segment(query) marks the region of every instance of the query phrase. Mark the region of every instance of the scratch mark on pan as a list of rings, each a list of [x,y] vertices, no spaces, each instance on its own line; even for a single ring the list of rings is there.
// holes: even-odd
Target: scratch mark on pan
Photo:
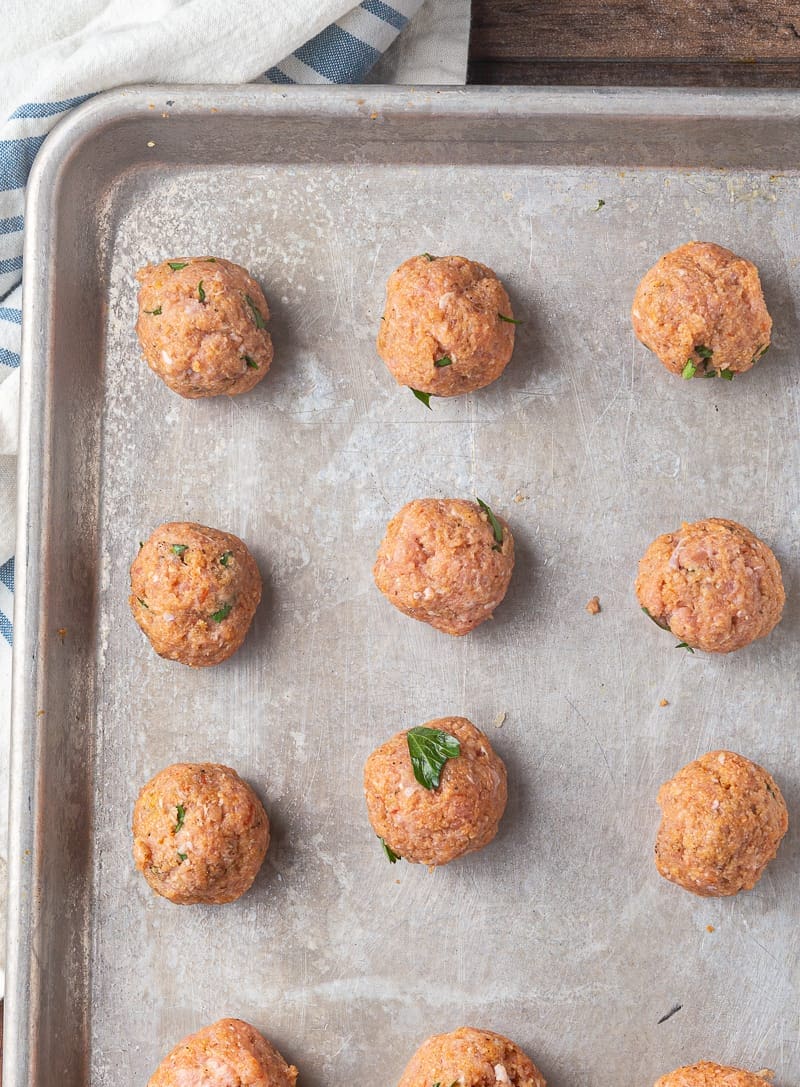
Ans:
[[[375,273],[378,260],[382,247],[382,241],[377,244],[375,251],[369,278],[371,282],[375,277]]]
[[[684,1007],[680,1004],[677,1004],[657,1021],[657,1026],[665,1022],[680,1011]]]
[[[749,938],[774,962],[778,965],[782,965],[780,961],[762,944],[750,933],[748,933]]]
[[[593,732],[587,720],[580,712],[572,701],[565,694],[564,698],[584,725],[600,752],[607,769],[612,782],[616,784],[615,778],[604,750],[597,737]]]

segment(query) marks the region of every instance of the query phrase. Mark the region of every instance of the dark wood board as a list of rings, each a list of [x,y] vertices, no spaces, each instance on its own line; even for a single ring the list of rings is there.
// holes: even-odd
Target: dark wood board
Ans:
[[[800,4],[779,0],[472,0],[469,83],[535,84],[770,87],[800,87]]]

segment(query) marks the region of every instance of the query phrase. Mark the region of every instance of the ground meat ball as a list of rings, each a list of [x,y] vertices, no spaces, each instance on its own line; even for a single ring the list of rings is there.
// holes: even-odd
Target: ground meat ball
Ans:
[[[287,1064],[279,1052],[252,1026],[238,1019],[223,1019],[183,1039],[162,1061],[147,1083],[149,1087],[259,1087],[294,1087],[298,1069]]]
[[[234,395],[249,391],[267,374],[273,358],[273,345],[265,324],[269,318],[269,308],[261,288],[245,269],[222,258],[182,258],[146,266],[137,273],[139,284],[139,313],[136,329],[145,358],[151,369],[174,391],[187,398]]]
[[[657,356],[668,370],[689,377],[726,371],[732,374],[749,370],[766,351],[770,343],[772,322],[766,308],[756,265],[713,243],[690,242],[665,255],[646,274],[637,288],[632,307],[632,320],[636,337]]]
[[[507,800],[507,781],[505,765],[493,750],[488,738],[464,717],[447,717],[430,721],[424,727],[438,730],[456,738],[461,748],[460,755],[447,759],[441,771],[439,787],[430,790],[416,781],[410,757],[406,730],[397,734],[371,754],[365,766],[364,785],[369,818],[374,831],[401,859],[430,866],[443,865],[460,856],[481,849],[495,837]]]
[[[407,1066],[399,1082],[399,1087],[430,1087],[437,1083],[445,1087],[456,1084],[460,1087],[545,1087],[545,1079],[527,1055],[513,1042],[499,1034],[470,1027],[463,1027],[453,1032],[431,1037],[418,1049]]]
[[[660,536],[651,544],[640,562],[635,587],[639,603],[654,621],[690,647],[712,653],[729,653],[769,634],[780,620],[785,600],[780,567],[770,548],[745,527],[730,520],[710,518],[691,524],[684,523],[679,531]]]
[[[727,751],[714,751],[687,765],[658,791],[658,803],[663,811],[655,848],[656,867],[663,877],[700,896],[727,896],[753,888],[774,856],[788,825],[787,809],[777,784],[766,770],[740,755]]]
[[[163,770],[143,787],[135,805],[133,819],[134,855],[136,865],[155,892],[177,904],[220,904],[234,901],[250,888],[261,866],[269,844],[269,821],[262,804],[250,786],[230,767],[208,763],[172,765]]]
[[[459,256],[431,257],[427,254],[409,259],[393,272],[388,281],[386,305],[377,340],[378,351],[398,383],[440,397],[449,397],[479,389],[498,379],[510,360],[514,344],[513,312],[507,293],[493,271],[484,265]]]
[[[242,540],[232,534],[194,523],[175,522],[161,525],[141,547],[131,567],[131,592],[129,601],[134,617],[160,656],[195,667],[214,665],[230,657],[242,644],[261,597],[261,578],[255,561]]]
[[[759,1073],[752,1073],[739,1068],[722,1066],[712,1062],[704,1061],[693,1065],[682,1067],[662,1077],[656,1082],[655,1087],[763,1087],[770,1082],[769,1078]]]
[[[464,635],[489,618],[505,596],[514,566],[514,541],[507,523],[501,518],[496,518],[502,533],[502,542],[498,543],[488,514],[475,503],[458,499],[420,499],[407,503],[389,523],[372,572],[378,588],[402,612],[451,635]]]

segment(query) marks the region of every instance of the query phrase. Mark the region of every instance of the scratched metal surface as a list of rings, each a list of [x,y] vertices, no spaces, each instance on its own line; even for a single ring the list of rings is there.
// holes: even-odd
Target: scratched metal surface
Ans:
[[[776,1071],[781,1087],[800,1079],[798,837],[793,828],[756,890],[731,900],[700,900],[659,879],[652,862],[657,786],[701,752],[727,745],[773,770],[795,816],[800,809],[797,744],[798,392],[795,353],[800,277],[797,176],[768,126],[798,107],[794,96],[699,97],[488,91],[449,94],[309,92],[295,120],[297,147],[351,123],[354,151],[270,151],[275,93],[167,91],[123,95],[83,129],[108,150],[104,185],[88,174],[89,241],[67,224],[63,181],[55,238],[38,237],[60,251],[74,233],[77,256],[44,286],[58,320],[68,290],[91,326],[73,363],[79,392],[46,410],[53,458],[43,470],[42,538],[49,542],[36,571],[45,582],[38,679],[20,669],[16,750],[34,699],[71,726],[38,733],[39,750],[75,771],[29,789],[31,870],[16,857],[18,907],[13,918],[22,948],[12,963],[11,1087],[58,1083],[135,1087],[181,1036],[226,1014],[251,1020],[298,1066],[305,1086],[394,1080],[424,1037],[468,1023],[504,1032],[526,1048],[555,1087],[649,1083],[675,1066],[703,1058]],[[486,731],[509,768],[509,805],[498,839],[485,851],[437,871],[387,862],[366,820],[360,777],[366,755],[395,730],[445,714],[465,714]],[[182,402],[148,372],[136,349],[134,271],[146,261],[184,253],[216,253],[246,265],[261,281],[272,308],[276,364],[255,393],[231,401]],[[506,375],[481,394],[424,407],[391,380],[373,348],[388,273],[418,251],[467,254],[493,266],[507,286],[522,324]],[[247,897],[224,908],[179,908],[155,897],[132,867],[129,822],[138,787],[170,761],[207,759],[233,764],[261,793],[274,826],[264,871]],[[789,596],[784,621],[769,639],[726,659],[687,655],[642,616],[631,591],[638,558],[654,535],[708,514],[740,519],[775,547]],[[127,571],[139,541],[161,521],[185,518],[230,529],[249,542],[265,577],[266,595],[242,652],[219,668],[195,672],[156,658],[127,612]],[[661,253],[692,237],[718,241],[756,260],[775,321],[774,347],[761,366],[733,383],[674,379],[633,339],[627,311],[637,280]],[[495,619],[464,639],[451,639],[396,613],[372,585],[371,564],[386,521],[409,498],[431,495],[481,496],[510,521],[519,550],[514,580]],[[743,121],[736,168],[685,166],[697,117],[724,109]],[[417,112],[440,147],[423,162],[377,135],[382,118]],[[83,531],[56,483],[60,433],[70,459],[84,452]],[[230,165],[214,106],[255,120],[248,161]],[[196,139],[154,161],[145,141],[168,144],[167,99]],[[47,361],[56,374],[80,348],[50,326]],[[598,117],[649,114],[641,134],[613,136]],[[543,116],[535,137],[524,143],[526,118]],[[86,541],[79,558],[62,559],[71,539]],[[580,150],[573,151],[569,118],[580,118]],[[590,618],[583,605],[598,593],[603,612]],[[672,139],[676,166],[662,161]]]

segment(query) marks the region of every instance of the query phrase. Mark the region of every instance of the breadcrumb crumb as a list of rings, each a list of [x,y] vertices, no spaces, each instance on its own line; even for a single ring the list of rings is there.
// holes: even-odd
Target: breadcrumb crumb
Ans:
[[[600,613],[601,609],[599,597],[595,595],[586,605],[586,611],[592,615],[596,615]]]
[[[669,705],[670,704],[668,700],[663,698],[662,698],[659,703],[660,708],[661,707],[665,707]]]
[[[715,927],[713,925],[709,924],[706,927],[706,931],[710,933],[712,933],[715,931]]]
[[[501,728],[505,722],[508,714],[504,711],[500,711],[495,717],[493,721],[493,725],[497,728]]]

